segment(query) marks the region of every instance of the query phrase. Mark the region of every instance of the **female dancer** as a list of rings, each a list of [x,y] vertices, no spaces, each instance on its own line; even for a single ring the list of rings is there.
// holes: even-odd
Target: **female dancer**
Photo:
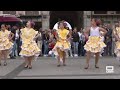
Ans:
[[[104,32],[103,36],[108,32],[104,29],[100,27],[99,28],[99,23],[97,19],[93,18],[91,21],[92,26],[89,28],[88,27],[85,33],[85,35],[88,39],[88,40],[85,45],[84,48],[87,52],[86,66],[85,69],[88,69],[89,67],[89,62],[91,54],[91,53],[95,53],[96,57],[95,58],[95,68],[99,68],[98,63],[99,58],[99,54],[104,47],[106,46],[102,40],[101,41],[100,35],[100,31]],[[89,35],[91,36],[88,36]]]
[[[22,44],[21,49],[22,49],[20,53],[20,55],[24,57],[25,61],[25,68],[32,69],[32,64],[31,64],[33,59],[36,58],[34,57],[40,53],[40,49],[38,47],[36,42],[35,41],[35,40],[38,36],[38,31],[36,31],[33,29],[34,25],[34,23],[30,21],[28,21],[26,27],[23,29],[21,29],[21,34]]]
[[[64,62],[63,63],[63,66],[66,66],[65,61],[67,50],[71,49],[70,48],[70,45],[69,38],[71,38],[71,36],[69,32],[69,30],[65,29],[65,23],[63,21],[59,22],[59,26],[58,24],[59,29],[58,29],[56,37],[57,41],[57,42],[53,49],[56,53],[54,54],[57,55],[58,63],[58,65],[56,66],[60,67],[61,66],[60,61]]]
[[[11,41],[14,36],[14,34],[7,30],[4,24],[1,25],[0,38],[0,66],[1,64],[1,60],[3,57],[4,61],[4,66],[8,65],[7,64],[7,63],[6,60],[7,62],[7,57],[9,53],[9,51],[12,47],[13,43]]]
[[[114,50],[118,60],[120,61],[120,21],[118,25],[116,23],[115,27],[115,31],[114,29],[113,33],[115,37],[115,41],[116,39],[115,44],[115,50]]]

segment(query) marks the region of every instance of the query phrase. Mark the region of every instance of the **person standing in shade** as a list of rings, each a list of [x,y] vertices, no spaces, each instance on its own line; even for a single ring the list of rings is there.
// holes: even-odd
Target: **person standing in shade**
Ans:
[[[47,28],[43,33],[42,37],[44,49],[43,53],[45,58],[46,57],[48,56],[48,52],[49,40],[50,36],[49,38],[49,34]]]
[[[72,34],[73,42],[74,53],[74,57],[78,57],[78,51],[79,39],[79,35],[77,31],[77,28],[75,27]]]
[[[36,40],[38,46],[40,50],[42,50],[42,35],[41,30],[42,32],[41,28],[38,32],[38,38]],[[40,51],[40,57],[42,54]]]
[[[80,55],[83,56],[85,55],[84,44],[85,46],[85,37],[82,29],[78,32],[79,36],[79,39],[78,52],[79,57]]]
[[[108,24],[106,30],[107,28],[107,32],[105,36],[105,43],[107,46],[106,48],[105,46],[105,51],[106,55],[112,56],[112,28],[110,24]]]
[[[16,25],[17,29],[16,30],[16,35],[15,39],[17,47],[16,46],[17,50],[17,55],[20,56],[19,54],[21,50],[20,45],[21,45],[20,38],[20,33],[21,33],[18,25]]]
[[[17,27],[15,26],[13,26],[11,30],[11,31],[14,35],[14,37],[12,39],[13,44],[13,48],[11,49],[10,58],[13,59],[17,59],[15,58],[16,56],[17,45],[16,42],[16,33]]]

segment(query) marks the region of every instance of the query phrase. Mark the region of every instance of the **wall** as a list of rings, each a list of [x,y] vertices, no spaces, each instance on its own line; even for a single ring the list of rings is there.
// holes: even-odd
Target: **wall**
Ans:
[[[84,29],[86,27],[88,27],[90,26],[91,16],[91,11],[82,11],[84,12],[83,17],[84,24],[83,25]]]

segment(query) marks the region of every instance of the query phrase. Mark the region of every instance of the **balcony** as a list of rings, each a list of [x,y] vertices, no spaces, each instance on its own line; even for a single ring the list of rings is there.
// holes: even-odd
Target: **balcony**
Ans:
[[[25,16],[39,16],[39,11],[25,11]]]
[[[7,14],[16,15],[16,11],[3,11],[3,14]]]
[[[91,15],[96,16],[119,16],[120,14],[120,12],[116,11],[92,11]]]

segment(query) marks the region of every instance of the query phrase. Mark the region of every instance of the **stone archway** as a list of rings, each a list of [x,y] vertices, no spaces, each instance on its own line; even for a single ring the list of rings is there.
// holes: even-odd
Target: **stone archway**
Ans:
[[[60,20],[64,20],[70,23],[72,27],[72,28],[77,27],[80,29],[82,26],[83,28],[83,13],[82,13],[78,11],[50,11],[50,28],[52,29],[55,24],[56,23]]]

